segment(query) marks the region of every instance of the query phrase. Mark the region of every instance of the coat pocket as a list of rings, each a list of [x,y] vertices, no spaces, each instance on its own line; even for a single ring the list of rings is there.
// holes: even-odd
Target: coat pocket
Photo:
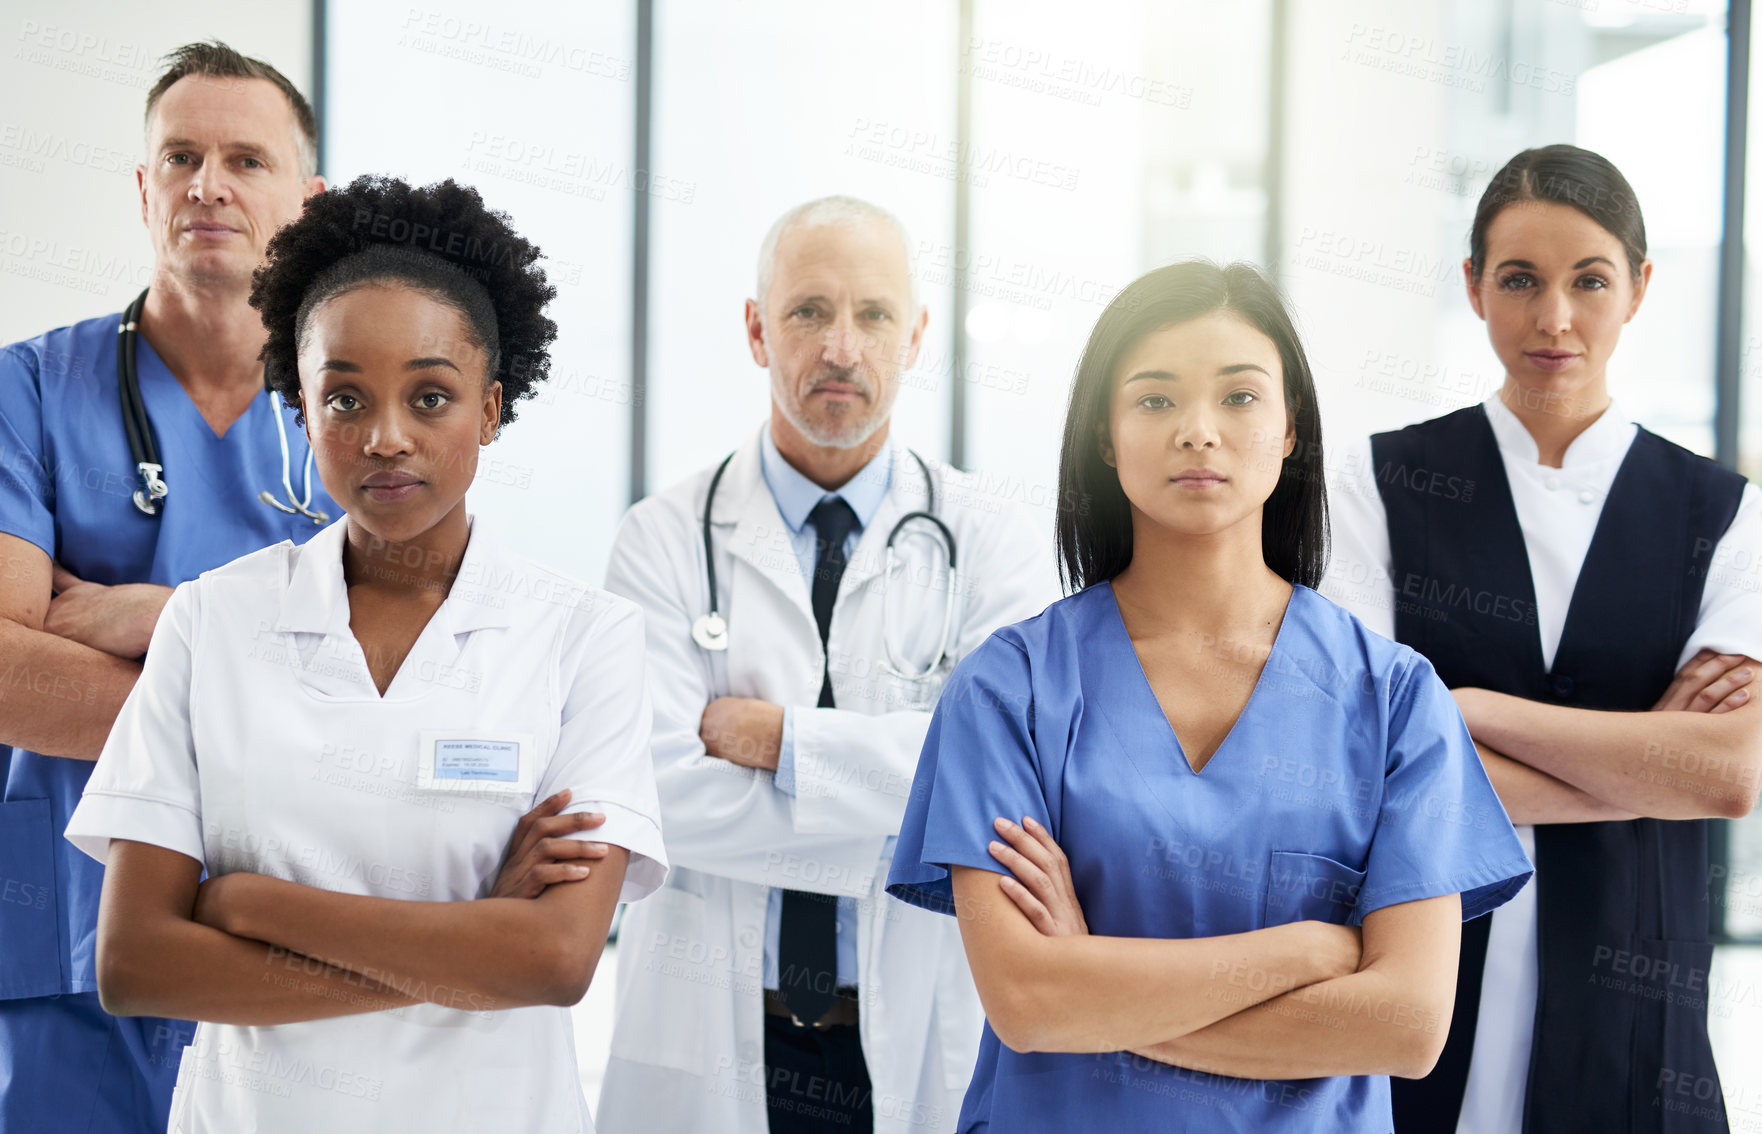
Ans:
[[[1268,927],[1304,920],[1316,920],[1339,924],[1356,924],[1356,904],[1366,873],[1327,857],[1303,852],[1273,851],[1269,858],[1261,926]]]
[[[0,970],[0,997],[17,998],[56,995],[63,991],[59,924],[60,908],[56,887],[55,846],[56,838],[49,799],[26,799],[0,803],[0,950],[6,959]]]
[[[615,1024],[609,1051],[614,1058],[703,1076],[708,1073],[707,1038],[711,1015],[710,1008],[712,996],[731,997],[732,954],[725,944],[718,946],[708,931],[705,897],[678,888],[670,882],[642,901],[627,907],[619,935],[618,982]]]

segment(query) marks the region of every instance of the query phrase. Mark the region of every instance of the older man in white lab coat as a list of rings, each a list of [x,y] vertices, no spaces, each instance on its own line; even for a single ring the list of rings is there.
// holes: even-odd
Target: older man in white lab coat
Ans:
[[[658,894],[629,910],[620,935],[617,1018],[597,1123],[608,1134],[944,1131],[952,1127],[974,1060],[983,1019],[955,923],[898,902],[882,889],[932,706],[950,667],[998,627],[1033,615],[1057,595],[1049,546],[1014,502],[888,436],[900,375],[916,358],[928,316],[916,300],[906,232],[888,212],[853,198],[825,198],[793,209],[774,225],[760,252],[757,299],[745,303],[748,349],[772,377],[771,418],[730,456],[630,509],[615,541],[606,586],[644,607],[655,719],[654,750],[672,877]]]

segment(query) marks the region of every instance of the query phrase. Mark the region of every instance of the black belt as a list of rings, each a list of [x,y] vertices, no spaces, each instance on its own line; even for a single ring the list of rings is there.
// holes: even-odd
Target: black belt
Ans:
[[[831,1027],[856,1025],[859,1021],[859,1004],[857,990],[848,988],[838,989],[831,1005],[819,1019],[810,1025],[821,1030]],[[765,989],[763,998],[766,1015],[789,1017],[798,1026],[806,1026],[786,1005],[779,991],[774,989]]]

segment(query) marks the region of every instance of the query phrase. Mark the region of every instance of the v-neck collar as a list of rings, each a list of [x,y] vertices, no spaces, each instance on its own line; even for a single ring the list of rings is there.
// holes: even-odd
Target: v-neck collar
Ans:
[[[1195,778],[1203,777],[1225,754],[1245,718],[1255,709],[1276,659],[1282,660],[1282,649],[1298,603],[1308,601],[1298,596],[1308,588],[1294,584],[1273,643],[1256,679],[1253,689],[1224,736],[1202,767],[1195,769],[1171,722],[1157,697],[1124,621],[1112,584],[1108,581],[1098,585],[1106,590],[1106,609],[1100,613],[1102,639],[1101,664],[1103,687],[1119,695],[1121,690],[1132,689],[1140,704],[1131,716],[1155,722],[1185,769]],[[1138,745],[1123,743],[1129,755],[1137,759]],[[1156,729],[1152,728],[1149,736],[1139,738],[1153,743]],[[1110,714],[1110,719],[1116,719],[1122,714]]]
[[[202,438],[209,445],[222,446],[236,429],[249,428],[248,420],[259,411],[259,403],[269,407],[269,396],[266,389],[259,390],[247,406],[228,426],[225,434],[216,432],[181,381],[167,366],[144,336],[137,336],[136,373],[144,387],[159,387],[165,390],[164,397],[175,407],[174,412],[192,423],[192,428],[182,431],[182,436]]]

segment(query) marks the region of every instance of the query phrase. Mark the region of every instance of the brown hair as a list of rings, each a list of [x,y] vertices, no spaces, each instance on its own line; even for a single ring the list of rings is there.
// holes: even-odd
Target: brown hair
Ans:
[[[192,75],[219,78],[261,79],[274,84],[288,100],[298,128],[298,145],[301,175],[309,177],[316,173],[318,129],[317,119],[309,103],[294,85],[278,70],[264,61],[245,56],[218,39],[208,43],[190,43],[177,48],[165,57],[167,68],[150,90],[146,102],[145,116],[149,123],[160,98],[179,80]]]
[[[1485,265],[1487,233],[1494,218],[1505,208],[1515,203],[1535,201],[1571,206],[1596,222],[1620,242],[1636,278],[1646,258],[1647,245],[1644,224],[1634,191],[1618,169],[1601,155],[1572,145],[1558,144],[1520,151],[1495,174],[1479,202],[1470,233],[1471,273],[1478,282]]]

